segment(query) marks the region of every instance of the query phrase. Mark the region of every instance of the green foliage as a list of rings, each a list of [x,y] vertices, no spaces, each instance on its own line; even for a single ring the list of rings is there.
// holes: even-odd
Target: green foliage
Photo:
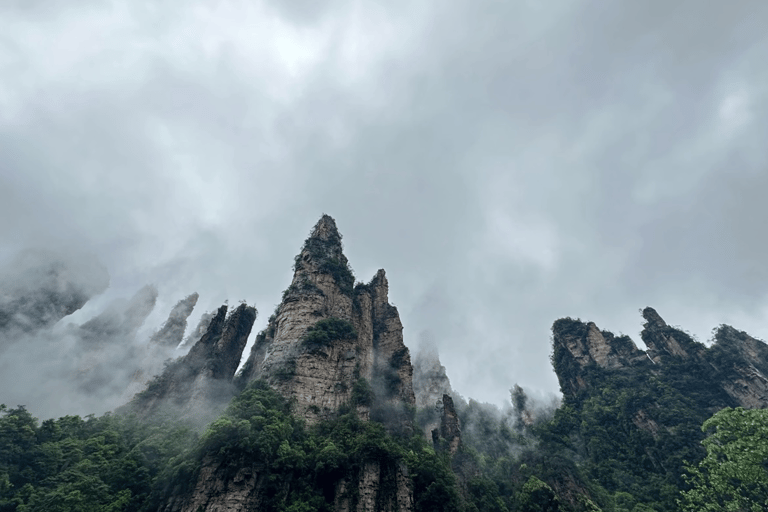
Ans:
[[[371,462],[378,464],[382,474],[382,485],[396,486],[396,474],[403,463],[414,478],[414,497],[419,511],[460,510],[457,485],[447,460],[436,455],[420,435],[410,438],[399,438],[389,435],[381,424],[361,420],[353,409],[333,419],[322,421],[309,428],[290,414],[290,404],[262,382],[253,382],[234,400],[224,414],[209,427],[187,461],[198,467],[206,456],[213,457],[236,468],[244,464],[253,464],[264,477],[265,510],[332,510],[337,484],[342,477],[351,482],[357,482],[366,465]],[[369,388],[365,379],[360,379],[356,385],[360,393],[365,394]],[[353,484],[348,494],[354,509],[356,497]],[[188,478],[180,474],[177,479]]]
[[[467,512],[509,512],[509,509],[500,494],[497,484],[490,479],[478,477],[474,477],[468,481],[467,485],[468,505],[466,508]]]
[[[179,425],[153,424],[138,421],[134,418],[105,415],[99,418],[71,416],[43,421],[41,425],[22,407],[11,409],[0,406],[0,510],[24,512],[47,511],[116,511],[140,510],[149,503],[168,461],[184,452],[197,437],[192,431]]]
[[[682,492],[679,502],[682,511],[763,511],[768,509],[768,410],[749,410],[728,408],[720,411],[703,423],[702,430],[711,434],[701,443],[706,447],[707,456],[697,464],[690,464],[686,466],[691,489]]]
[[[330,345],[334,341],[342,340],[357,339],[357,333],[353,325],[349,321],[333,317],[324,319],[309,327],[302,339],[303,344],[312,347],[322,347]]]
[[[371,406],[374,402],[375,398],[375,394],[368,381],[364,378],[358,378],[353,385],[351,396],[351,401],[353,405],[366,406]]]
[[[354,275],[346,259],[343,260],[335,258],[328,258],[323,261],[319,267],[320,272],[332,275],[336,283],[339,287],[341,291],[347,294],[352,294],[355,281]]]
[[[560,502],[551,487],[535,476],[531,476],[522,488],[519,494],[518,501],[518,508],[519,512],[558,512],[560,508]]]
[[[648,364],[609,370],[597,366],[579,367],[563,344],[555,344],[552,359],[565,393],[565,402],[551,423],[536,428],[536,434],[542,441],[541,451],[560,454],[575,461],[588,481],[585,485],[597,503],[605,509],[628,512],[645,510],[666,511],[678,510],[679,490],[687,490],[691,482],[683,477],[686,465],[696,466],[706,454],[700,442],[704,437],[700,427],[709,415],[731,403],[731,399],[716,382],[728,382],[737,378],[738,364],[743,365],[743,343],[755,343],[746,334],[724,326],[716,331],[716,345],[708,349],[681,330],[668,326],[654,330],[653,335],[672,337],[694,356],[683,358],[661,353],[662,364]],[[586,333],[586,324],[569,318],[556,321],[552,331],[559,336],[583,337]],[[629,338],[614,337],[611,345],[630,353]],[[768,352],[759,342],[753,349]]]
[[[354,275],[346,258],[341,251],[341,235],[337,232],[332,232],[326,240],[310,236],[305,242],[302,252],[294,259],[294,271],[299,271],[305,268],[306,262],[313,261],[319,272],[331,275],[342,292],[351,296],[355,282]]]
[[[699,461],[704,455],[699,442],[703,438],[699,427],[706,414],[700,404],[685,393],[685,384],[676,377],[669,377],[640,369],[612,372],[596,367],[585,369],[584,375],[591,383],[589,391],[580,395],[569,397],[550,423],[536,428],[535,432],[543,442],[542,449],[550,453],[559,453],[580,463],[579,471],[585,475],[601,506],[618,510],[632,510],[636,505],[631,508],[619,508],[612,495],[627,494],[635,497],[638,503],[657,511],[677,510],[676,502],[678,490],[686,486],[682,477],[684,460]],[[670,366],[666,371],[672,372],[674,368]]]

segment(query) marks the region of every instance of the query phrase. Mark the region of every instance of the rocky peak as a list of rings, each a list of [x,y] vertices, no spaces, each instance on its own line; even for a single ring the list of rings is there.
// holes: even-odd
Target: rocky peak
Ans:
[[[719,373],[730,377],[722,380],[723,390],[740,406],[747,408],[763,408],[768,407],[768,345],[730,326],[722,325],[715,330],[714,343],[706,352],[708,364]]]
[[[387,418],[404,417],[405,406],[414,404],[410,355],[403,342],[402,327],[397,309],[388,302],[388,284],[384,270],[379,270],[370,282],[354,287],[354,276],[342,251],[341,236],[333,219],[325,214],[313,229],[295,260],[294,277],[265,330],[259,334],[240,376],[241,385],[255,379],[265,379],[282,394],[296,399],[296,412],[310,422],[332,414],[345,404],[355,404],[361,417],[368,418],[377,405],[388,409]],[[354,393],[361,378],[367,382],[376,396],[376,402],[367,403]],[[393,414],[392,410],[402,410],[402,415]]]
[[[330,244],[339,251],[337,257],[341,255],[341,235],[333,218],[327,214],[323,214],[312,230],[309,238],[307,242],[318,240]]]
[[[311,287],[333,282],[340,290],[347,294],[351,294],[354,283],[354,278],[347,259],[343,252],[342,237],[337,228],[334,220],[329,215],[323,215],[311,232],[300,252],[294,259],[294,277],[289,290],[307,291]]]
[[[643,317],[646,321],[641,336],[648,349],[648,357],[656,363],[660,363],[663,357],[668,356],[679,358],[697,357],[702,358],[706,349],[704,345],[693,340],[687,333],[669,326],[653,308],[647,306],[642,312]]]
[[[685,332],[667,324],[653,308],[647,307],[642,312],[645,323],[641,335],[648,351],[639,350],[628,336],[617,337],[607,331],[601,331],[591,322],[586,323],[568,318],[557,320],[553,326],[553,362],[563,393],[568,396],[576,396],[592,387],[593,367],[610,372],[623,372],[632,371],[649,372],[677,382],[681,371],[690,372],[692,380],[699,380],[708,397],[706,406],[716,410],[725,406],[751,408],[768,406],[768,348],[766,344],[728,326],[722,326],[716,330],[714,346],[708,348]]]
[[[215,317],[215,313],[211,311],[202,314],[197,325],[179,346],[179,349],[185,350],[192,346],[204,336],[207,331],[211,321]]]
[[[594,366],[606,369],[621,369],[650,363],[645,353],[637,347],[628,336],[616,336],[608,331],[602,331],[592,322],[587,323],[569,318],[565,318],[556,321],[553,325],[553,362],[564,394],[574,394],[585,389],[588,385],[584,375],[587,368]]]
[[[150,343],[165,347],[176,348],[182,341],[187,325],[187,320],[193,311],[199,297],[198,293],[194,293],[179,301],[174,307],[170,313],[168,318],[161,328],[150,339]]]
[[[666,328],[667,324],[661,317],[653,307],[647,307],[642,310],[642,315],[646,322],[644,325],[644,329],[654,330],[658,330]]]
[[[384,270],[379,270],[368,284],[354,285],[354,276],[342,251],[341,236],[333,219],[325,214],[311,232],[295,261],[293,280],[264,330],[257,335],[249,356],[235,382],[240,389],[253,380],[264,380],[275,390],[293,402],[293,413],[311,423],[334,416],[343,410],[355,413],[364,420],[379,421],[390,431],[412,433],[411,414],[414,399],[410,354],[403,341],[402,326],[397,309],[388,302],[388,283]],[[337,510],[350,511],[350,496],[357,496],[357,510],[393,510],[394,503],[400,511],[412,510],[413,502],[412,484],[405,467],[389,468],[372,458],[359,471],[339,476],[335,499]],[[228,509],[233,500],[249,500],[258,495],[258,485],[247,489],[230,485],[232,475],[218,469],[227,466],[226,461],[212,461],[203,468],[192,496],[205,496],[199,500],[181,498],[179,511]],[[186,357],[194,361],[215,357],[208,347],[216,344],[205,334]],[[220,314],[210,322],[209,332],[220,330]]]
[[[163,372],[149,383],[146,390],[136,395],[126,409],[143,416],[149,416],[165,412],[174,412],[188,418],[203,419],[213,419],[235,392],[233,378],[257,314],[256,309],[246,304],[241,304],[227,317],[228,306],[222,305],[211,320],[205,333],[192,347],[187,354],[176,359],[166,366]]]

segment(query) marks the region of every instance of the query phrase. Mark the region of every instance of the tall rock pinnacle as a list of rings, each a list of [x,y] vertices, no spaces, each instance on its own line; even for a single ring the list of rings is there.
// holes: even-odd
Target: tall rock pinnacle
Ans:
[[[359,380],[364,378],[372,388],[379,408],[405,411],[405,405],[414,405],[410,354],[403,342],[401,322],[396,308],[388,303],[388,284],[384,270],[379,270],[370,283],[354,285],[354,276],[343,253],[340,234],[333,219],[325,214],[313,228],[295,260],[293,279],[265,330],[259,334],[240,376],[241,385],[253,379],[265,379],[282,394],[296,399],[296,412],[311,422],[334,413],[345,404],[354,405],[362,417],[376,416],[377,406],[352,392],[360,387]],[[387,418],[399,417],[388,410]]]
[[[187,320],[194,308],[199,297],[198,293],[193,293],[177,303],[172,310],[162,328],[151,337],[150,343],[172,348],[176,348],[182,341],[187,325]]]
[[[346,412],[365,420],[378,421],[391,431],[411,434],[414,399],[410,354],[403,342],[402,327],[397,309],[388,302],[388,283],[384,270],[379,270],[368,284],[354,284],[354,276],[343,253],[340,234],[333,219],[323,214],[295,259],[294,276],[279,305],[268,321],[267,328],[257,335],[249,357],[234,382],[241,389],[254,380],[262,380],[292,402],[292,412],[311,423]],[[413,510],[413,483],[404,464],[387,462],[371,456],[359,467],[338,475],[333,500],[338,511]],[[223,325],[221,311],[210,323],[208,331],[177,364],[176,373],[166,372],[141,398],[151,402],[159,396],[179,396],[194,403],[201,376],[208,376],[208,381],[224,382],[237,364],[223,368],[217,362],[236,362],[234,357],[218,357],[231,351],[215,340],[228,338],[228,326]],[[165,510],[169,512],[192,512],[196,510],[232,510],[259,509],[260,483],[254,470],[251,485],[232,477],[233,461],[214,456],[205,461],[191,494],[182,497]],[[243,323],[242,343],[229,345],[233,356],[242,350],[246,335]]]

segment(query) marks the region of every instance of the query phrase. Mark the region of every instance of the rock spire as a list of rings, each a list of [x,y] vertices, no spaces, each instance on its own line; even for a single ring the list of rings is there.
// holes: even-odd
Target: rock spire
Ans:
[[[333,219],[324,214],[313,229],[295,260],[293,279],[265,330],[259,334],[239,378],[243,384],[255,379],[264,379],[283,394],[296,400],[296,412],[310,423],[334,413],[344,404],[354,404],[362,417],[367,418],[380,412],[399,426],[406,419],[406,406],[414,405],[410,354],[403,342],[402,328],[397,309],[388,303],[388,283],[384,270],[379,270],[369,283],[354,285],[354,277],[343,251],[340,234]],[[365,379],[378,399],[368,404],[354,393],[360,379]]]

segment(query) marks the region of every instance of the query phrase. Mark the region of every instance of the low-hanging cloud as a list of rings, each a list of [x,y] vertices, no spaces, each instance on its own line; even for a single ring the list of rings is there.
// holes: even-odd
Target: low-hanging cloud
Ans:
[[[322,2],[300,11],[274,2],[168,2],[152,9],[134,2],[70,2],[50,8],[39,2],[4,2],[0,11],[0,216],[11,221],[0,223],[0,259],[30,245],[70,244],[93,251],[111,272],[110,288],[86,312],[93,317],[113,299],[131,296],[147,282],[157,285],[158,302],[145,324],[158,326],[178,299],[196,289],[202,296],[190,323],[231,297],[270,310],[290,281],[292,257],[322,211],[334,215],[345,238],[347,255],[362,281],[384,266],[391,281],[391,298],[402,314],[407,345],[416,346],[419,331],[432,331],[454,387],[466,395],[501,405],[513,383],[552,393],[559,386],[549,367],[549,327],[558,316],[581,317],[634,336],[643,324],[636,309],[652,304],[669,320],[703,337],[722,321],[766,338],[765,312],[761,194],[765,191],[767,120],[768,5],[745,0],[726,4],[650,1],[636,4],[595,2],[497,3],[480,8],[473,2],[388,3],[386,7],[339,1]]]

